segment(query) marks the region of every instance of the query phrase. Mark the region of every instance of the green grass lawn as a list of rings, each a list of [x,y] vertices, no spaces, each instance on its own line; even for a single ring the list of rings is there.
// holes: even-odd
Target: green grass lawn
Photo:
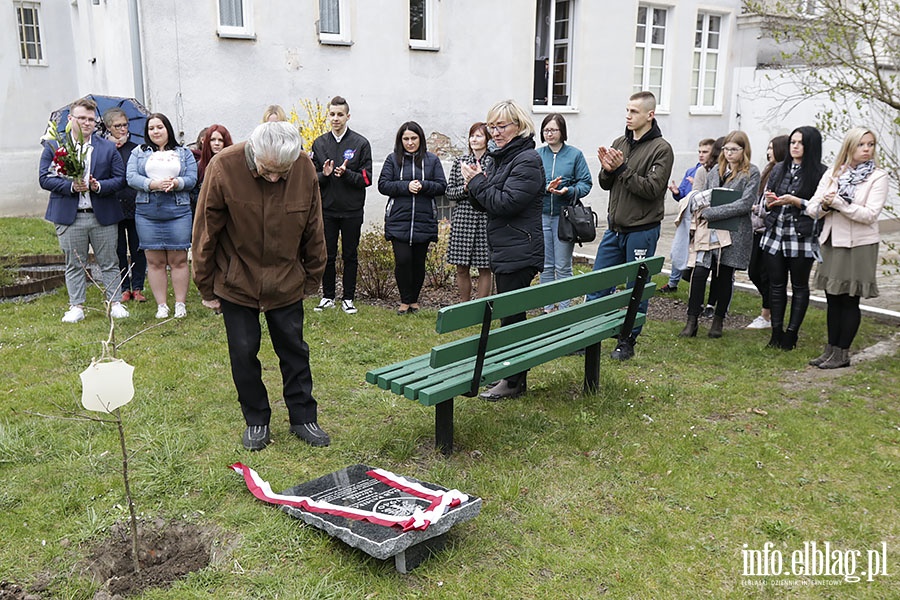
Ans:
[[[265,336],[261,354],[266,382],[273,397],[273,444],[261,453],[246,453],[239,442],[243,424],[232,383],[221,318],[204,309],[192,289],[187,318],[148,330],[122,347],[119,354],[135,367],[135,398],[123,411],[131,455],[132,487],[140,514],[217,525],[224,535],[214,564],[167,589],[147,591],[143,598],[568,598],[897,598],[900,592],[900,409],[900,362],[895,354],[829,373],[805,366],[824,343],[824,310],[811,309],[795,352],[766,350],[767,331],[727,330],[721,340],[677,338],[683,322],[649,322],[633,360],[620,365],[607,358],[613,342],[604,343],[599,394],[582,396],[583,359],[570,356],[531,370],[527,396],[500,404],[457,398],[455,453],[447,459],[433,450],[433,410],[363,383],[366,370],[423,353],[438,342],[431,309],[407,318],[360,301],[358,315],[307,310],[306,326],[322,426],[333,436],[330,448],[314,450],[288,435],[277,360]],[[67,296],[60,290],[29,303],[0,303],[0,578],[26,585],[41,573],[50,573],[52,598],[89,599],[96,587],[78,571],[84,548],[126,517],[116,429],[96,423],[37,417],[80,408],[80,373],[100,351],[107,324],[97,311],[75,326],[60,323]],[[359,462],[478,495],[484,500],[481,516],[451,530],[449,547],[407,576],[254,499],[228,465],[237,460],[253,467],[278,491]],[[887,575],[850,584],[839,577],[745,577],[742,552],[773,543],[789,569],[791,553],[811,541],[862,554],[855,574],[866,569],[866,552],[887,546]],[[131,305],[132,317],[117,323],[119,340],[156,323],[153,304]],[[864,320],[854,351],[891,336],[897,327]],[[731,312],[756,315],[759,298],[738,293]],[[43,227],[31,245],[53,251],[53,230]],[[7,230],[32,228],[2,218],[0,239],[19,238]],[[100,294],[92,289],[88,305],[99,306]]]

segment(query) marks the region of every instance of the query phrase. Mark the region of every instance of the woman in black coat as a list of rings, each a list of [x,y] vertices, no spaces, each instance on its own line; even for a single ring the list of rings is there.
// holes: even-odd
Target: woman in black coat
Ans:
[[[496,148],[489,153],[494,165],[486,175],[479,165],[460,165],[472,205],[488,214],[487,231],[491,265],[498,293],[529,287],[535,275],[542,270],[544,262],[543,251],[542,208],[545,189],[545,177],[541,158],[535,150],[534,126],[527,112],[513,100],[505,100],[494,105],[488,113],[486,121]],[[480,395],[484,398],[493,401],[519,396],[526,391],[526,371],[503,379]],[[526,320],[525,312],[501,319],[501,327]]]
[[[434,198],[443,194],[446,188],[446,181],[441,163],[437,156],[427,151],[424,133],[420,125],[412,120],[401,125],[396,136],[394,152],[386,158],[379,178],[378,191],[389,198],[385,213],[385,238],[392,243],[395,262],[395,276],[401,299],[398,314],[416,313],[419,309],[419,295],[424,282],[426,260],[429,244],[438,240],[437,210]]]

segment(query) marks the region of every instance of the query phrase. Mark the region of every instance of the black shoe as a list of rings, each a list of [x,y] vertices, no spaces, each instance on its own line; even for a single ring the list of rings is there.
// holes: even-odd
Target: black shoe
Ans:
[[[613,360],[623,361],[631,359],[635,355],[634,348],[635,341],[633,337],[628,337],[620,340],[615,349],[610,355]]]
[[[674,286],[670,286],[668,283],[658,290],[658,293],[664,294],[668,294],[677,292],[677,285],[673,287]]]
[[[708,337],[713,338],[721,338],[723,334],[724,321],[724,317],[714,316],[712,322],[711,326],[708,333]]]
[[[491,402],[495,402],[504,399],[510,399],[518,397],[524,394],[527,388],[526,381],[523,377],[517,385],[510,385],[506,379],[502,379],[494,385],[480,394],[481,398]]]
[[[330,438],[327,433],[322,430],[315,421],[298,425],[292,425],[289,432],[296,436],[310,445],[316,447],[324,447],[330,445]]]
[[[268,425],[249,425],[243,434],[242,441],[244,448],[250,451],[259,451],[265,448],[270,442],[270,431]]]
[[[792,350],[796,347],[798,339],[798,333],[796,330],[788,329],[784,331],[781,341],[780,348],[783,350],[788,351]]]

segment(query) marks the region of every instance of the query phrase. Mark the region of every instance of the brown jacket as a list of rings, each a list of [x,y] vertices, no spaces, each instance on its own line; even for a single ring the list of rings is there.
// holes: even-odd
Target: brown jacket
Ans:
[[[217,297],[239,305],[257,308],[263,311],[293,304],[318,290],[326,261],[320,194],[314,166],[306,154],[302,153],[284,179],[272,184],[251,170],[245,155],[245,143],[239,143],[223,150],[207,168],[195,216],[193,231],[193,276],[203,300],[212,300]]]

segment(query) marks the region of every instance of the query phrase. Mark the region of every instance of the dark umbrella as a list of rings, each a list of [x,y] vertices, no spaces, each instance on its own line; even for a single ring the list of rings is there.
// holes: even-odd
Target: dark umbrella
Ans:
[[[91,94],[86,97],[96,101],[98,108],[98,117],[102,117],[105,112],[111,108],[121,108],[125,113],[129,122],[130,141],[140,145],[144,142],[145,119],[151,112],[134,98],[126,98]],[[56,110],[50,115],[50,120],[56,124],[60,135],[64,135],[70,109],[68,105]],[[97,125],[97,132],[105,136],[107,133],[107,129],[101,118]]]

